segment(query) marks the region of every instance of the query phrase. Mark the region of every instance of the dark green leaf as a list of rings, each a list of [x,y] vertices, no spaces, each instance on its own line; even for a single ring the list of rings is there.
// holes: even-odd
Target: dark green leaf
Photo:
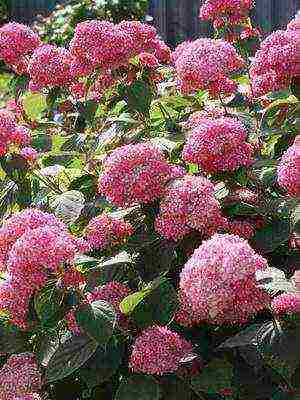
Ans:
[[[84,304],[75,312],[76,320],[78,324],[88,335],[99,343],[105,343],[109,340],[113,333],[116,323],[116,314],[114,309],[109,303],[102,301],[95,301],[90,304]]]
[[[163,400],[191,400],[192,398],[192,392],[189,386],[186,382],[175,377],[170,377],[163,380],[162,384]]]
[[[0,353],[4,353],[11,354],[24,352],[26,349],[26,343],[25,338],[22,332],[16,328],[14,327],[9,326],[5,327],[6,326],[0,326]]]
[[[62,308],[61,305],[63,294],[57,287],[55,281],[54,283],[50,283],[43,287],[41,291],[37,293],[34,300],[35,310],[40,320],[42,325],[46,327],[54,327],[59,320],[61,316],[61,312]]]
[[[136,322],[138,326],[144,328],[151,325],[156,324],[167,325],[173,318],[176,311],[178,307],[178,301],[177,294],[174,288],[171,283],[167,281],[162,283],[159,287],[155,289],[147,296],[138,303],[131,314],[131,318]]]
[[[200,394],[203,392],[216,393],[220,390],[226,388],[230,388],[232,383],[233,373],[233,366],[227,361],[223,359],[215,359],[208,364],[200,373],[200,374],[192,378],[192,386],[195,391]]]
[[[46,366],[46,379],[48,382],[52,382],[60,380],[70,375],[81,367],[95,352],[98,346],[97,342],[86,336],[73,336],[64,342],[63,342],[54,353],[50,358]]]
[[[112,375],[116,372],[120,365],[122,360],[123,350],[122,346],[113,343],[109,343],[101,346],[100,345],[92,357],[88,361],[85,365],[83,365],[79,372],[80,376],[90,389],[110,379]]]
[[[34,136],[31,143],[31,146],[37,150],[40,151],[44,152],[51,151],[52,145],[52,136],[47,134],[40,134],[35,136]]]
[[[288,220],[277,220],[273,222],[273,223],[258,231],[253,239],[253,243],[258,250],[265,254],[270,253],[275,250],[281,245],[287,241],[289,236],[290,228]]]
[[[146,83],[142,81],[136,81],[127,89],[127,99],[128,105],[131,111],[136,111],[148,115],[152,99],[152,92],[150,86]]]
[[[135,399],[142,400],[159,400],[160,394],[159,386],[153,377],[149,376],[139,376],[131,376],[123,380],[119,387],[114,400],[131,400]]]

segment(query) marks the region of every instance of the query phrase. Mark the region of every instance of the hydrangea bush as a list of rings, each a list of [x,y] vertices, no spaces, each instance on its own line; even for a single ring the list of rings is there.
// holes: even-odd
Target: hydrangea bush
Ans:
[[[204,38],[182,43],[173,52],[161,39],[154,27],[135,21],[87,20],[76,25],[71,41],[48,44],[29,27],[13,22],[0,26],[0,60],[6,66],[1,81],[9,99],[0,110],[0,398],[4,400],[124,400],[217,399],[252,400],[295,399],[299,398],[300,341],[300,215],[299,67],[300,24],[298,19],[291,21],[285,29],[266,35],[251,23],[249,13],[255,5],[252,1],[206,0],[200,8],[200,19],[213,22],[216,33],[214,39]]]

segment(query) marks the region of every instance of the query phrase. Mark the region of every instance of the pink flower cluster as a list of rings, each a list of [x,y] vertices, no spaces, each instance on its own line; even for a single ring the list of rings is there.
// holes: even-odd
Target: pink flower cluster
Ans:
[[[242,17],[247,16],[250,10],[254,5],[254,0],[206,0],[204,4],[201,6],[200,11],[199,17],[204,20],[215,20],[219,21],[224,16],[229,16],[231,22],[239,21]]]
[[[28,144],[31,140],[31,135],[29,130],[23,126],[19,126],[16,122],[15,116],[10,112],[3,108],[0,112],[0,156],[5,155],[8,151],[9,145],[14,144],[20,146]]]
[[[237,236],[225,234],[221,235],[217,234],[201,245],[185,265],[180,275],[180,297],[183,301],[181,305],[181,309],[177,316],[178,321],[185,325],[198,324],[205,321],[216,325],[244,323],[253,315],[264,308],[270,301],[269,296],[256,286],[255,272],[267,268],[267,260],[255,253],[246,241]]]
[[[75,76],[80,76],[85,75],[95,69],[99,68],[103,71],[114,69],[127,64],[131,58],[144,52],[153,53],[153,57],[158,61],[165,62],[170,58],[170,51],[166,45],[158,39],[155,28],[148,25],[135,21],[124,21],[118,24],[114,24],[107,21],[92,20],[81,23],[77,25],[74,36],[70,43],[70,51],[73,57],[72,66],[72,70]]]
[[[280,30],[272,33],[262,42],[260,49],[256,54],[251,64],[250,71],[251,82],[253,94],[257,97],[262,96],[272,91],[276,91],[284,89],[288,87],[293,76],[300,76],[299,57],[299,51],[300,39],[299,30],[291,30],[293,29],[284,31]]]
[[[227,171],[233,171],[241,166],[247,166],[251,164],[253,148],[247,141],[247,132],[245,126],[235,118],[225,117],[214,120],[210,119],[202,120],[200,125],[193,129],[188,136],[187,141],[183,150],[183,159],[188,162],[198,164],[205,173],[213,173]]]
[[[245,219],[234,219],[236,220],[228,221],[228,232],[234,235],[240,236],[241,237],[245,239],[250,239],[254,236],[256,231],[256,227],[254,221],[249,220]]]
[[[300,312],[300,294],[298,293],[285,293],[287,294],[282,294],[276,297],[272,300],[271,305],[273,310],[276,315],[289,314],[299,314]]]
[[[183,175],[181,169],[168,164],[162,152],[151,144],[143,143],[134,145],[127,145],[114,150],[111,155],[106,158],[103,163],[103,172],[99,180],[99,192],[103,194],[115,205],[121,207],[129,207],[138,204],[145,203],[149,203],[162,196],[165,190],[166,183],[171,179]]]
[[[182,178],[173,181],[167,186],[165,194],[160,205],[160,213],[156,220],[155,226],[158,233],[169,239],[177,240],[181,239],[193,229],[199,230],[202,234],[209,236],[226,225],[226,220],[221,214],[220,205],[214,196],[215,185],[204,177],[198,176],[187,175]]]
[[[112,281],[104,285],[96,287],[93,292],[86,294],[86,301],[90,304],[95,301],[101,300],[106,302],[112,305],[115,310],[117,317],[117,322],[120,327],[126,329],[128,325],[128,319],[120,310],[119,306],[123,299],[131,294],[131,290],[125,285],[115,281]],[[69,330],[78,336],[81,332],[81,329],[77,324],[75,316],[75,312],[76,311],[72,310],[66,315],[66,319]]]
[[[36,48],[41,44],[39,37],[27,26],[17,23],[13,22],[3,25],[0,29],[0,60],[2,60],[8,65],[14,69],[18,73],[26,73],[28,60],[31,55]]]
[[[135,341],[130,359],[129,365],[132,370],[137,373],[164,375],[162,374],[173,373],[179,369],[181,360],[182,360],[191,354],[193,349],[191,344],[176,333],[170,330],[166,327],[158,326],[153,326],[143,331],[139,337]]]
[[[102,250],[108,247],[112,247],[121,244],[133,233],[133,229],[130,223],[128,223],[122,219],[117,219],[105,214],[99,216],[92,219],[88,224],[85,231],[84,238],[90,245],[94,249],[98,249]]]
[[[13,323],[23,329],[27,329],[27,315],[31,296],[43,286],[51,276],[59,277],[64,275],[64,265],[68,272],[72,267],[75,255],[88,250],[88,244],[70,235],[67,230],[65,225],[53,216],[43,212],[29,209],[13,216],[7,221],[0,231],[1,257],[2,269],[6,271],[6,279],[0,286],[0,309],[9,314]]]
[[[210,106],[207,106],[206,108],[201,111],[197,111],[193,113],[189,116],[188,120],[182,124],[183,128],[187,130],[192,130],[200,125],[208,119],[216,119],[221,118],[225,116],[225,112],[223,108]]]
[[[42,45],[35,50],[29,62],[28,69],[28,73],[31,79],[30,86],[32,90],[39,90],[44,87],[51,86],[62,86],[70,84],[72,80],[70,69],[72,57],[70,53],[67,49],[58,47],[53,45]]]
[[[38,365],[34,354],[30,353],[20,353],[22,354],[12,355],[0,370],[0,398],[3,400],[39,399],[38,391],[40,392],[43,384],[42,380],[42,376],[38,368]]]
[[[279,185],[291,196],[296,197],[300,197],[300,140],[295,140],[294,144],[284,153],[278,166],[277,171],[277,180]]]
[[[234,93],[237,87],[236,83],[229,79],[230,74],[236,71],[244,66],[244,61],[239,55],[233,46],[227,41],[202,38],[191,42],[184,42],[177,47],[172,57],[178,77],[178,85],[181,91],[186,94],[192,93],[201,89],[209,89],[215,97],[222,94],[227,95]]]

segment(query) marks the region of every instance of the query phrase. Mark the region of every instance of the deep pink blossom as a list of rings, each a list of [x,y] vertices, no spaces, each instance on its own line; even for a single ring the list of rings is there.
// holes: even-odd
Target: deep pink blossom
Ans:
[[[63,86],[71,83],[71,78],[70,67],[72,58],[70,53],[67,49],[58,47],[53,45],[43,45],[35,50],[30,60],[28,68],[28,72],[31,79],[31,83],[38,86],[38,88],[58,86]]]
[[[262,43],[260,49],[256,54],[251,64],[250,70],[250,74],[253,93],[257,97],[261,96],[269,92],[281,90],[288,87],[292,76],[299,74],[299,62],[297,61],[299,57],[299,52],[300,36],[297,30],[288,30],[286,31],[280,30],[270,34]]]
[[[126,145],[115,150],[104,160],[103,167],[103,171],[99,181],[99,192],[103,194],[114,204],[121,207],[131,206],[142,203],[149,203],[162,196],[164,192],[166,183],[172,178],[182,174],[181,170],[168,164],[162,152],[152,145],[146,144]]]
[[[26,159],[29,163],[35,163],[38,157],[38,152],[34,149],[31,147],[25,147],[20,151],[20,155]]]
[[[27,66],[28,58],[32,53],[41,43],[39,38],[28,26],[18,23],[13,22],[3,25],[0,29],[0,60],[2,60],[8,65],[12,67],[16,72],[21,73],[25,73]]]
[[[178,77],[178,84],[183,93],[191,93],[201,89],[209,89],[215,96],[223,93],[228,94],[232,89],[232,93],[235,89],[235,83],[230,80],[230,74],[244,66],[244,61],[239,55],[233,46],[224,40],[218,40],[202,38],[191,42],[184,42],[178,46],[172,56]]]
[[[237,18],[243,15],[247,15],[249,11],[254,5],[254,0],[206,0],[200,9],[200,13],[199,17],[204,20],[214,20],[219,17],[223,15],[228,15],[232,16],[233,15]]]
[[[102,250],[106,248],[121,244],[133,233],[133,229],[130,223],[128,223],[122,219],[117,219],[105,214],[99,216],[92,219],[86,227],[84,235],[84,239],[90,244],[92,248]]]
[[[255,276],[256,271],[267,269],[267,261],[253,250],[245,240],[237,236],[225,234],[221,235],[217,234],[201,245],[185,265],[180,275],[180,289],[184,300],[183,307],[190,307],[192,311],[192,318],[189,322],[197,323],[206,322],[217,325],[243,323],[247,322],[250,317],[266,307],[270,301],[269,296],[264,291],[257,287]],[[182,313],[178,317],[182,320]]]
[[[271,305],[273,310],[276,315],[289,314],[299,314],[300,312],[300,293],[285,293],[287,294],[282,294],[278,296],[273,299]]]
[[[233,171],[241,166],[247,166],[251,164],[252,160],[252,154],[253,150],[251,145],[247,141],[247,131],[243,124],[235,118],[225,117],[214,120],[209,119],[205,120],[197,127],[192,130],[188,136],[183,152],[183,159],[188,162],[198,164],[204,172],[211,173],[226,171]]]
[[[182,238],[193,229],[200,231],[203,234],[209,236],[225,226],[227,220],[222,216],[220,206],[214,195],[215,185],[204,177],[189,175],[173,181],[168,185],[164,196],[160,205],[160,211],[155,224],[157,232],[169,239],[178,240]]]
[[[42,388],[42,376],[38,368],[38,365],[34,354],[30,353],[23,353],[11,356],[0,370],[0,397],[4,400],[27,399],[31,397],[33,399],[38,399],[38,392],[40,392]]]
[[[278,184],[291,196],[296,197],[300,197],[300,141],[296,140],[295,142],[283,155],[278,166],[277,172],[277,176]]]
[[[180,366],[180,361],[192,353],[192,344],[181,337],[177,333],[170,330],[166,327],[159,326],[155,326],[144,330],[141,334],[135,341],[130,359],[129,365],[132,370],[137,373],[162,375],[164,374],[176,372]]]

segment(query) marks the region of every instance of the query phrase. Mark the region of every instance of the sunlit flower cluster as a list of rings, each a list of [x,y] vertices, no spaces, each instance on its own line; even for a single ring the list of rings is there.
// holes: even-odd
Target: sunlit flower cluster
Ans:
[[[85,231],[84,238],[90,245],[94,249],[103,249],[124,243],[129,236],[133,233],[133,229],[131,225],[122,219],[118,219],[105,214],[99,216],[92,219],[87,226]]]
[[[227,16],[231,18],[230,20],[232,24],[233,23],[240,20],[244,15],[244,17],[248,15],[249,11],[254,5],[254,0],[206,0],[200,9],[200,13],[199,17],[204,20],[219,20],[223,16]]]
[[[252,161],[252,156],[253,148],[247,141],[247,132],[242,123],[235,118],[223,117],[225,118],[202,120],[200,125],[193,129],[188,135],[187,141],[184,147],[183,154],[184,160],[188,162],[198,164],[204,172],[211,173],[227,171],[233,171],[241,166],[249,166]]]
[[[170,330],[167,327],[156,326],[145,329],[135,341],[130,359],[130,367],[135,373],[154,374],[161,375],[176,372],[180,366],[180,362],[185,358],[191,354],[193,349],[191,344],[176,333]]]
[[[252,88],[254,96],[258,97],[267,94],[268,92],[281,90],[288,87],[293,76],[299,76],[300,73],[298,60],[299,56],[299,48],[300,40],[299,31],[290,29],[285,31],[281,30],[271,33],[262,43],[260,49],[256,54],[251,64],[250,73]]]
[[[221,235],[217,234],[201,245],[185,265],[180,275],[180,288],[183,300],[182,309],[179,313],[178,319],[188,324],[206,322],[217,325],[245,323],[260,310],[264,309],[269,302],[269,296],[256,286],[255,272],[267,268],[267,261],[253,250],[245,240],[237,236],[225,234]],[[185,308],[190,308],[192,312],[191,317],[187,317],[187,322],[182,317]]]
[[[30,353],[23,353],[11,356],[0,370],[0,398],[4,400],[29,399],[39,399],[39,393],[42,388],[42,376],[38,368],[37,361],[34,354]]]
[[[273,310],[276,315],[289,314],[299,314],[300,312],[300,293],[286,293],[278,296],[273,299],[271,305]]]
[[[226,225],[226,220],[221,214],[220,206],[214,195],[215,186],[207,179],[199,176],[186,175],[184,178],[172,181],[168,186],[165,194],[160,204],[160,213],[156,220],[156,229],[160,234],[169,239],[177,240],[182,238],[193,229],[200,231],[203,234],[209,236]]]
[[[18,125],[16,121],[15,115],[5,109],[0,109],[0,156],[5,155],[9,150],[9,145],[14,145],[23,146],[28,144],[31,140],[31,133],[26,127]]]
[[[278,166],[277,172],[278,178],[277,178],[279,186],[283,188],[290,196],[296,197],[300,196],[300,140],[295,140],[294,144],[284,153]]]
[[[72,267],[75,256],[80,253],[89,249],[88,244],[70,235],[64,225],[52,215],[35,210],[27,210],[11,217],[1,229],[1,256],[2,268],[6,273],[6,278],[2,283],[0,287],[0,309],[9,314],[12,322],[22,328],[27,328],[27,315],[31,296],[45,285],[47,281],[50,277],[62,277],[64,273],[64,265],[66,265],[68,272]]]
[[[181,43],[176,49],[172,56],[178,77],[178,85],[182,92],[187,94],[192,93],[200,89],[207,89],[211,91],[214,96],[218,96],[222,94],[229,94],[234,93],[237,87],[234,81],[230,80],[230,74],[244,66],[244,61],[239,55],[233,46],[226,41],[202,38],[194,41]]]
[[[161,151],[150,144],[138,144],[134,145],[128,145],[121,147],[114,151],[104,160],[103,167],[103,172],[99,180],[99,192],[103,194],[115,205],[121,207],[128,207],[142,203],[147,204],[162,196],[165,190],[166,183],[171,179],[184,174],[181,170],[169,164]]]
[[[41,43],[39,38],[28,26],[13,22],[3,25],[0,29],[0,60],[2,60],[8,65],[14,69],[18,73],[26,73],[28,60],[32,53]]]

